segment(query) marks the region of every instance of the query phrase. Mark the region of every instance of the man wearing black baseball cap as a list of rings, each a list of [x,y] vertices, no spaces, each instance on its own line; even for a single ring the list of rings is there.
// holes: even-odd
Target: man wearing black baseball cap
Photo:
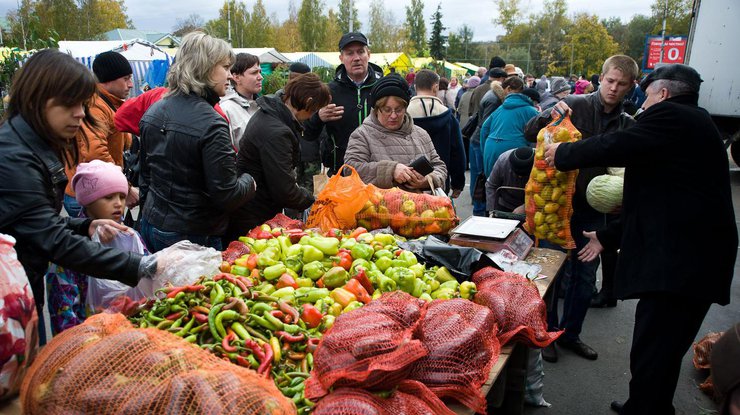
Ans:
[[[322,143],[322,161],[332,175],[342,166],[349,136],[363,121],[370,113],[371,106],[366,102],[374,83],[383,76],[383,71],[379,66],[369,63],[370,54],[368,38],[360,32],[349,32],[342,36],[338,45],[340,52],[339,57],[342,63],[336,70],[335,79],[329,83],[332,97],[332,103],[323,108],[308,121],[305,125],[304,137],[310,140],[316,140],[325,126],[328,137]]]
[[[707,111],[697,105],[702,77],[687,65],[675,64],[655,69],[643,83],[647,98],[634,126],[573,143],[557,143],[546,147],[545,161],[562,171],[591,166],[625,166],[623,201],[620,225],[596,232],[584,232],[590,241],[579,254],[580,260],[589,261],[603,249],[621,248],[616,273],[616,296],[621,299],[639,299],[636,309],[630,363],[632,378],[629,385],[629,398],[623,405],[613,401],[612,408],[622,414],[674,414],[672,403],[684,355],[691,345],[711,304],[727,305],[730,300],[730,291],[738,245],[738,237],[731,195],[728,158],[719,133]],[[710,244],[696,244],[696,235],[712,235]],[[690,218],[680,205],[692,201]]]

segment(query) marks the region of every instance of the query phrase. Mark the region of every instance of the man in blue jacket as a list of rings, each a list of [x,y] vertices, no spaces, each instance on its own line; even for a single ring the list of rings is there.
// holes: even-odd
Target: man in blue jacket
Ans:
[[[458,122],[452,111],[445,106],[440,99],[436,97],[440,78],[435,72],[423,68],[416,74],[415,83],[417,95],[410,100],[407,112],[413,119],[414,124],[422,128],[430,135],[436,151],[447,167],[448,174],[445,187],[446,192],[452,191],[451,198],[457,198],[464,188],[465,182],[465,169],[466,157],[461,133]]]
[[[350,134],[357,128],[370,113],[370,107],[366,101],[375,82],[383,76],[382,68],[369,62],[370,54],[368,39],[360,32],[351,32],[343,35],[339,41],[340,59],[342,63],[336,70],[335,79],[329,83],[332,98],[332,102],[322,109],[304,124],[305,129],[304,136],[307,140],[318,140],[323,128],[326,127],[328,138],[321,143],[321,152],[322,162],[329,170],[329,174],[333,174],[342,166],[347,145]]]

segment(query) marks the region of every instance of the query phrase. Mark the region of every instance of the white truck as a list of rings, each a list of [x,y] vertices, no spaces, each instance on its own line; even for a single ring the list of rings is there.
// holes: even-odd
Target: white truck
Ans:
[[[703,81],[700,91],[699,105],[708,111],[719,129],[735,163],[740,166],[740,103],[740,0],[694,0],[685,63],[693,67],[701,74]]]

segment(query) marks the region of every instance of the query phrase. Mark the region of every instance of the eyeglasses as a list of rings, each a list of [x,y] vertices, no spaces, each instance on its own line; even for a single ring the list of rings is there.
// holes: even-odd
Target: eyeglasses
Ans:
[[[399,115],[399,116],[404,114],[406,110],[405,108],[391,109],[393,108],[387,107],[377,108],[379,112],[387,116],[392,114]]]

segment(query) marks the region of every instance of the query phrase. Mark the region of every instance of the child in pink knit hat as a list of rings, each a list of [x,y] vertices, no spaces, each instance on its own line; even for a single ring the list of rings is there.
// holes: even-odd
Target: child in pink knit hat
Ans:
[[[52,334],[56,334],[68,328],[83,323],[90,311],[101,311],[96,309],[112,306],[112,300],[122,295],[138,300],[143,294],[136,287],[132,288],[115,281],[99,280],[53,264],[46,275],[48,304],[51,321]],[[129,189],[128,182],[120,167],[115,164],[96,160],[86,163],[80,163],[72,180],[72,185],[78,202],[83,208],[80,215],[93,219],[110,219],[121,223]],[[119,234],[117,238],[135,238],[141,248],[140,253],[148,254],[137,231],[131,230],[131,234],[125,235]]]

